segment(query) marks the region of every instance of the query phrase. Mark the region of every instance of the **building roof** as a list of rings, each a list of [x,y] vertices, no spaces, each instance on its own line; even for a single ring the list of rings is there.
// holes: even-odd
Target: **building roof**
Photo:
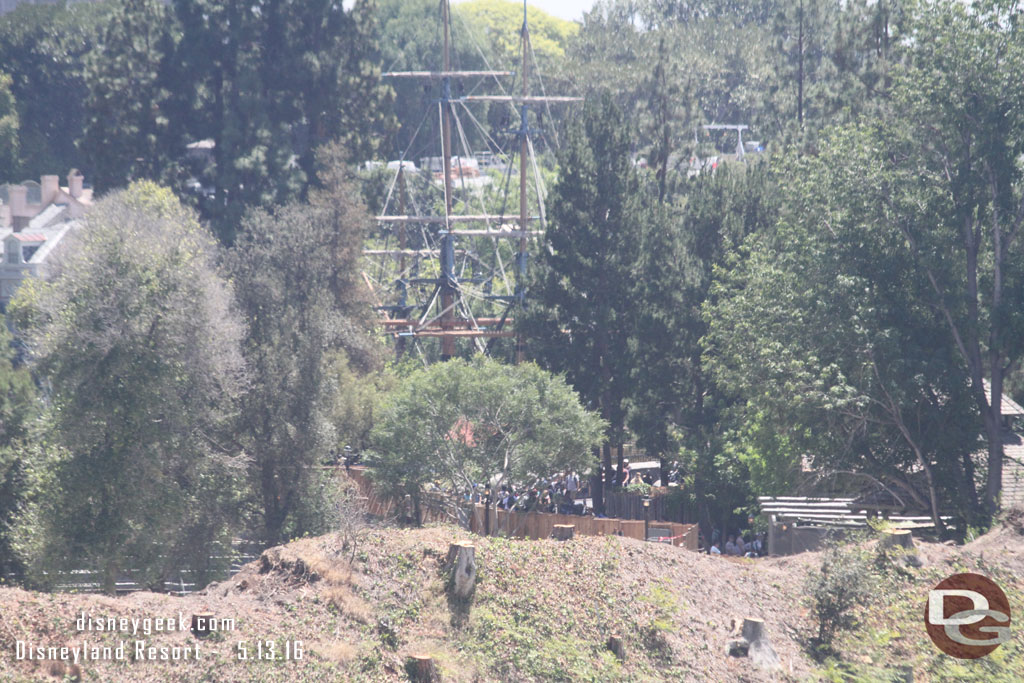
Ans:
[[[46,235],[40,234],[12,233],[11,236],[19,241],[26,242],[43,242],[47,239]]]
[[[1003,393],[1001,403],[1001,414],[1005,417],[1020,416],[1024,415],[1024,407],[1022,407],[1011,398],[1007,394]],[[991,384],[987,379],[983,381],[984,390],[987,398],[991,396]]]

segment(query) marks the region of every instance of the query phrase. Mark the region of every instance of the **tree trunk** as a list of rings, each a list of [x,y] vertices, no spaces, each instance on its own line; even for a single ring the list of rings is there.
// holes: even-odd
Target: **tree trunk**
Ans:
[[[598,514],[604,514],[605,510],[604,499],[604,479],[601,472],[602,463],[601,456],[599,449],[595,448],[593,453],[596,466],[596,470],[595,474],[591,476],[591,494],[594,512]]]
[[[431,656],[427,655],[411,655],[408,660],[406,667],[410,680],[414,683],[432,683],[439,680],[434,662]]]
[[[748,656],[754,665],[763,669],[777,669],[781,664],[780,659],[772,646],[767,634],[764,621],[756,618],[745,618],[742,627],[742,637],[749,643]]]
[[[913,550],[914,548],[911,531],[904,529],[895,529],[897,530],[884,531],[879,541],[879,547],[885,549],[899,547],[908,550]]]
[[[603,458],[603,462],[605,470],[605,484],[610,487],[615,485],[615,474],[612,468],[611,457],[611,443],[605,442],[602,447]]]
[[[460,598],[465,599],[471,595],[474,589],[477,572],[477,565],[475,559],[475,546],[468,541],[460,541],[455,543],[451,543],[449,547],[446,564],[453,569],[453,581],[452,588],[455,595]]]
[[[610,635],[607,642],[607,649],[613,653],[619,661],[625,660],[626,656],[625,648],[621,636],[617,635]]]
[[[999,410],[998,406],[990,406],[984,414],[984,420],[988,442],[987,479],[985,501],[985,508],[988,515],[993,517],[998,511],[999,498],[1001,493],[1003,456],[1002,431],[1001,418],[993,417],[993,408]]]
[[[799,2],[798,54],[798,96],[797,100],[798,112],[798,124],[802,130],[803,124],[804,79],[804,9],[803,0]]]

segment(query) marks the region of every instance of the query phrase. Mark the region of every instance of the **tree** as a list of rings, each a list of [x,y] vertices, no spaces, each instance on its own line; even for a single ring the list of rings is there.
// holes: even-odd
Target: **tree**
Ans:
[[[826,472],[851,471],[866,475],[930,510],[937,529],[942,530],[941,511],[957,500],[963,513],[971,515],[973,469],[968,457],[977,438],[977,424],[970,413],[962,366],[943,332],[943,322],[928,302],[927,282],[908,271],[903,235],[892,229],[890,210],[871,187],[888,183],[864,130],[839,130],[823,138],[828,149],[818,157],[788,161],[793,179],[781,186],[783,214],[775,230],[748,240],[749,258],[734,262],[717,284],[708,310],[710,357],[718,380],[744,398],[751,437],[766,420],[782,441],[768,445],[767,454],[782,445],[793,455],[812,453],[815,465]]]
[[[527,352],[554,372],[564,373],[589,408],[596,410],[608,424],[603,459],[608,484],[612,481],[610,446],[622,446],[626,432],[627,400],[630,394],[630,346],[634,343],[636,302],[633,296],[640,236],[651,219],[654,189],[644,184],[630,157],[629,133],[622,115],[607,94],[597,101],[587,101],[581,118],[568,131],[559,159],[560,173],[552,193],[548,225],[530,292],[532,302],[521,322],[529,342]]]
[[[372,434],[373,457],[369,475],[393,496],[410,495],[418,516],[423,491],[428,483],[444,484],[456,492],[471,491],[478,482],[497,488],[504,484],[523,484],[552,472],[581,470],[589,466],[591,448],[600,442],[603,422],[584,409],[574,391],[561,379],[530,363],[511,366],[478,355],[472,361],[454,360],[430,366],[409,376],[386,400]]]
[[[83,75],[84,58],[94,47],[108,11],[107,3],[41,4],[22,3],[13,11],[0,17],[0,66],[12,78],[11,91],[18,107],[20,164],[2,175],[32,177],[85,167],[75,145],[85,126],[84,104],[88,96],[89,87]]]
[[[909,256],[929,290],[929,302],[944,321],[948,335],[969,373],[972,397],[983,420],[988,447],[985,507],[990,515],[997,510],[1001,486],[1003,457],[1001,403],[1004,377],[1018,366],[1023,353],[1024,305],[1020,283],[1024,279],[1021,232],[1024,227],[1024,169],[1019,162],[1024,149],[1024,85],[1018,77],[1024,67],[1021,9],[1018,3],[982,5],[969,9],[958,3],[945,1],[923,7],[913,33],[915,47],[906,70],[897,76],[894,86],[894,118],[902,124],[878,132],[883,149],[888,149],[885,183],[872,188],[890,210],[890,222],[899,232]],[[991,391],[985,392],[984,379],[989,378]]]
[[[15,169],[18,160],[19,144],[18,134],[19,130],[19,121],[15,101],[11,91],[12,78],[7,74],[0,72],[0,168]],[[14,177],[6,179],[13,181]]]
[[[25,367],[17,367],[13,364],[14,354],[11,335],[5,323],[0,325],[0,574],[20,576],[25,570],[12,546],[11,527],[25,501],[27,482],[26,464],[30,429],[38,410],[36,389],[29,372]]]
[[[707,366],[705,337],[708,329],[701,308],[708,299],[716,267],[721,269],[747,235],[766,230],[775,221],[774,182],[765,165],[746,165],[722,166],[714,173],[705,173],[679,184],[675,204],[664,207],[643,232],[633,295],[637,312],[637,342],[631,356],[631,386],[629,424],[641,448],[663,460],[663,480],[665,459],[680,453],[689,493],[708,534],[713,519],[720,519],[747,502],[742,463],[726,461],[734,455],[727,447],[727,437],[732,425],[728,411],[736,396],[715,381]]]
[[[270,3],[256,7],[241,1],[188,0],[174,4],[183,36],[168,68],[166,87],[177,95],[169,105],[183,122],[184,133],[193,139],[212,139],[215,144],[211,183],[216,189],[216,199],[205,205],[224,241],[230,242],[245,210],[303,199],[316,168],[314,149],[330,141],[342,138],[356,159],[370,158],[388,127],[387,104],[391,91],[381,84],[376,52],[376,29],[373,0],[358,0],[347,11],[335,0],[295,3]]]
[[[105,591],[113,592],[120,571],[139,569],[143,583],[158,587],[177,570],[190,566],[202,576],[229,552],[239,498],[240,458],[226,445],[244,367],[239,350],[241,326],[231,306],[231,291],[213,269],[218,248],[190,211],[182,207],[168,190],[142,181],[110,195],[92,209],[87,226],[70,237],[53,281],[20,288],[10,307],[23,331],[34,368],[49,389],[49,404],[36,459],[31,466],[32,494],[16,529],[17,548],[36,582],[53,581],[55,569],[95,567],[103,571]]]
[[[85,125],[79,145],[84,157],[84,166],[96,189],[102,191],[122,186],[131,179],[145,178],[158,179],[173,159],[182,154],[184,141],[170,139],[168,113],[164,109],[168,94],[161,80],[161,71],[165,56],[174,51],[173,20],[165,5],[155,0],[122,0],[113,6],[109,23],[102,29],[97,46],[85,56],[83,72],[90,89],[85,105]]]
[[[338,372],[339,349],[356,368],[369,369],[375,364],[375,349],[367,334],[369,309],[357,266],[368,218],[335,147],[320,153],[323,189],[312,192],[309,203],[293,203],[271,212],[256,209],[248,214],[226,264],[235,284],[240,311],[250,323],[243,348],[252,381],[242,401],[240,432],[246,452],[252,456],[252,487],[257,496],[263,541],[274,544],[300,534],[322,529],[317,510],[325,504],[319,464],[338,446],[332,416],[336,410],[334,393],[348,389],[335,383],[349,374]]]

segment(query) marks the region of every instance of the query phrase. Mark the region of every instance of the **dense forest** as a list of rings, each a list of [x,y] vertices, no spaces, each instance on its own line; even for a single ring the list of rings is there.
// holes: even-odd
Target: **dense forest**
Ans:
[[[311,0],[299,3],[196,0],[108,0],[70,5],[25,5],[0,18],[0,182],[16,182],[78,167],[100,198],[52,279],[23,283],[7,311],[0,379],[0,570],[42,584],[56,569],[88,564],[106,570],[110,586],[127,564],[144,568],[155,586],[183,565],[212,572],[238,534],[273,543],[330,528],[337,520],[339,491],[318,466],[346,447],[365,453],[395,492],[417,496],[427,485],[533,475],[542,467],[613,472],[627,442],[679,473],[678,495],[705,528],[755,509],[757,495],[786,495],[811,472],[855,478],[906,494],[943,529],[942,514],[983,526],[999,508],[1006,434],[1000,398],[1024,392],[1024,254],[1024,11],[1017,0],[758,0],[738,1],[599,0],[579,24],[529,10],[533,55],[547,89],[585,100],[536,122],[544,132],[540,161],[552,179],[545,234],[532,250],[528,305],[517,317],[530,362],[521,367],[471,357],[426,369],[414,353],[399,358],[376,327],[359,260],[382,194],[380,174],[364,170],[364,162],[399,158],[436,94],[381,77],[388,70],[439,68],[440,20],[435,0]],[[453,6],[454,65],[463,69],[517,68],[522,9],[506,0],[476,0]],[[477,117],[499,138],[510,125],[507,111],[482,104]],[[702,128],[711,123],[749,125],[747,154],[732,154],[736,134]],[[461,419],[490,427],[452,449],[449,425]],[[514,419],[488,403],[490,395],[508,395]],[[208,139],[211,157],[189,154],[189,145]]]

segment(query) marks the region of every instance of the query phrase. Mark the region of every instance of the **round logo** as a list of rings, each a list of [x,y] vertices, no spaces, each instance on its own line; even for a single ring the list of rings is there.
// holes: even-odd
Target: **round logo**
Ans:
[[[929,591],[925,612],[925,624],[930,638],[941,651],[951,656],[963,659],[976,659],[987,655],[1010,638],[1010,609],[1008,600],[1002,589],[990,579],[979,574],[961,573],[946,578]]]

